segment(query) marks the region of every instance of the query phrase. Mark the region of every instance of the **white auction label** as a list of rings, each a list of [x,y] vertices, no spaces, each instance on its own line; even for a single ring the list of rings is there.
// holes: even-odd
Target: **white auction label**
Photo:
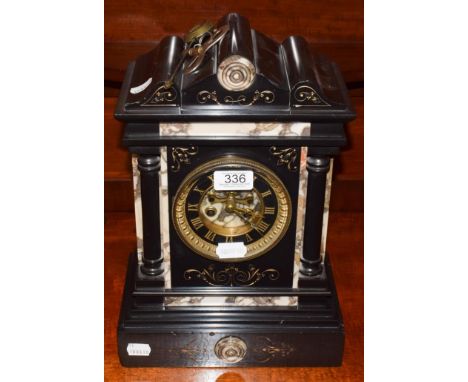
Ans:
[[[237,171],[232,170],[230,171],[214,171],[214,189],[217,191],[242,190],[252,190],[254,181],[253,171],[249,170]]]
[[[137,94],[141,92],[147,88],[151,83],[152,81],[152,76],[145,81],[145,82],[138,86],[131,88],[130,91],[131,94]]]
[[[220,259],[237,258],[244,257],[247,252],[247,248],[243,242],[234,242],[230,243],[218,243],[216,249],[216,253]]]
[[[138,343],[128,343],[127,350],[129,356],[149,356],[151,349],[149,345],[150,344]]]

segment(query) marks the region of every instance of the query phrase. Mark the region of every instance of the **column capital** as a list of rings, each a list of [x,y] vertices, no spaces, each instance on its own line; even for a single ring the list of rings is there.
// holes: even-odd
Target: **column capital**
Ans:
[[[320,173],[324,172],[327,173],[330,167],[330,158],[328,157],[322,157],[308,156],[306,166],[308,171],[316,172]]]
[[[161,166],[160,167],[161,158],[160,160],[160,155],[142,155],[138,156],[138,169],[141,171],[149,172],[154,171],[159,171]]]

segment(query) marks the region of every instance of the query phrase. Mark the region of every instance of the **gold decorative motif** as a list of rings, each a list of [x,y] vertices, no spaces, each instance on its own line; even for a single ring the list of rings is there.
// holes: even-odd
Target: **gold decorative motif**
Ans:
[[[173,101],[177,99],[177,92],[175,88],[171,86],[167,88],[165,85],[161,85],[161,86],[157,88],[153,95],[149,100],[142,104],[142,106],[162,106],[173,105]]]
[[[195,277],[213,286],[251,286],[255,284],[265,277],[273,281],[278,279],[280,274],[276,269],[271,268],[261,271],[253,265],[249,265],[247,270],[243,270],[235,266],[229,266],[220,271],[214,271],[214,265],[210,264],[208,267],[201,270],[193,269],[189,269],[184,272],[184,277],[186,280],[190,280]]]
[[[295,162],[297,158],[297,148],[280,148],[273,145],[270,149],[270,153],[274,156],[278,158],[277,165],[280,166],[287,164],[288,170],[292,171],[296,171],[297,169]]]
[[[256,346],[253,350],[256,360],[260,362],[267,362],[274,358],[281,357],[286,357],[290,355],[295,349],[290,345],[282,342],[275,344],[267,337],[259,337],[256,342],[259,342],[260,344]]]
[[[235,104],[243,106],[250,106],[260,101],[268,104],[274,102],[275,96],[273,92],[268,90],[260,91],[256,89],[250,102],[248,102],[247,96],[243,95],[239,95],[236,100],[231,96],[227,96],[223,99],[224,104]],[[218,99],[216,91],[208,92],[210,91],[202,90],[197,95],[197,100],[200,104],[204,104],[210,101],[215,103],[219,105],[223,105]]]
[[[293,106],[331,106],[322,99],[312,87],[306,85],[302,85],[297,88],[294,92],[294,99],[301,104],[296,104]]]
[[[198,148],[194,147],[195,146],[192,146],[188,147],[173,147],[172,150],[172,158],[174,162],[174,164],[170,166],[173,172],[177,172],[180,170],[181,164],[190,164],[190,156],[195,156],[198,152]]]
[[[245,105],[247,101],[247,97],[244,95],[239,95],[237,99],[234,99],[234,98],[230,96],[226,96],[224,99],[224,102],[230,104],[234,104]]]
[[[215,345],[214,351],[216,356],[221,360],[228,363],[237,363],[241,361],[245,357],[247,350],[247,346],[245,342],[241,339],[237,337],[231,336],[221,338]]]
[[[166,349],[170,353],[175,353],[175,357],[182,357],[190,359],[193,361],[197,362],[205,360],[208,356],[207,351],[208,344],[206,340],[201,340],[201,344],[199,339],[196,338],[179,348]]]
[[[202,90],[204,91],[200,91],[197,95],[197,99],[198,103],[203,104],[208,103],[206,102],[211,101],[218,104],[221,104],[218,100],[216,91],[208,92],[210,91]]]

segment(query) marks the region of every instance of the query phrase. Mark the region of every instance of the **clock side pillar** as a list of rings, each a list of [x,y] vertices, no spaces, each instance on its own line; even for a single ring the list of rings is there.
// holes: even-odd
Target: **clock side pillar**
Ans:
[[[307,188],[306,211],[304,230],[303,253],[300,260],[300,279],[307,280],[307,279],[321,274],[322,270],[321,244],[322,238],[322,227],[327,176],[330,166],[330,158],[324,157],[308,156],[306,168],[308,173]]]
[[[140,267],[141,272],[146,276],[155,277],[160,275],[164,272],[163,263],[163,257],[161,251],[161,237],[160,224],[159,201],[159,185],[160,155],[138,155],[138,168],[140,172],[142,210],[143,236],[143,250],[142,263]]]

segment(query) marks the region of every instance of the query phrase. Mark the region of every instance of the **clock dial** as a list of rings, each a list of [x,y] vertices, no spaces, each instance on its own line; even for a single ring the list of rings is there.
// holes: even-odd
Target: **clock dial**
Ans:
[[[291,218],[291,203],[289,195],[281,180],[270,170],[265,166],[257,162],[236,156],[226,156],[206,163],[195,170],[185,178],[175,196],[173,207],[173,221],[176,231],[183,242],[195,252],[205,257],[222,261],[241,261],[260,256],[275,246],[284,235],[289,225]],[[252,190],[216,190],[214,186],[214,172],[220,170],[253,170],[254,178]],[[216,253],[217,246],[221,243],[233,243],[240,242],[246,246],[246,254],[237,258],[222,259]]]

